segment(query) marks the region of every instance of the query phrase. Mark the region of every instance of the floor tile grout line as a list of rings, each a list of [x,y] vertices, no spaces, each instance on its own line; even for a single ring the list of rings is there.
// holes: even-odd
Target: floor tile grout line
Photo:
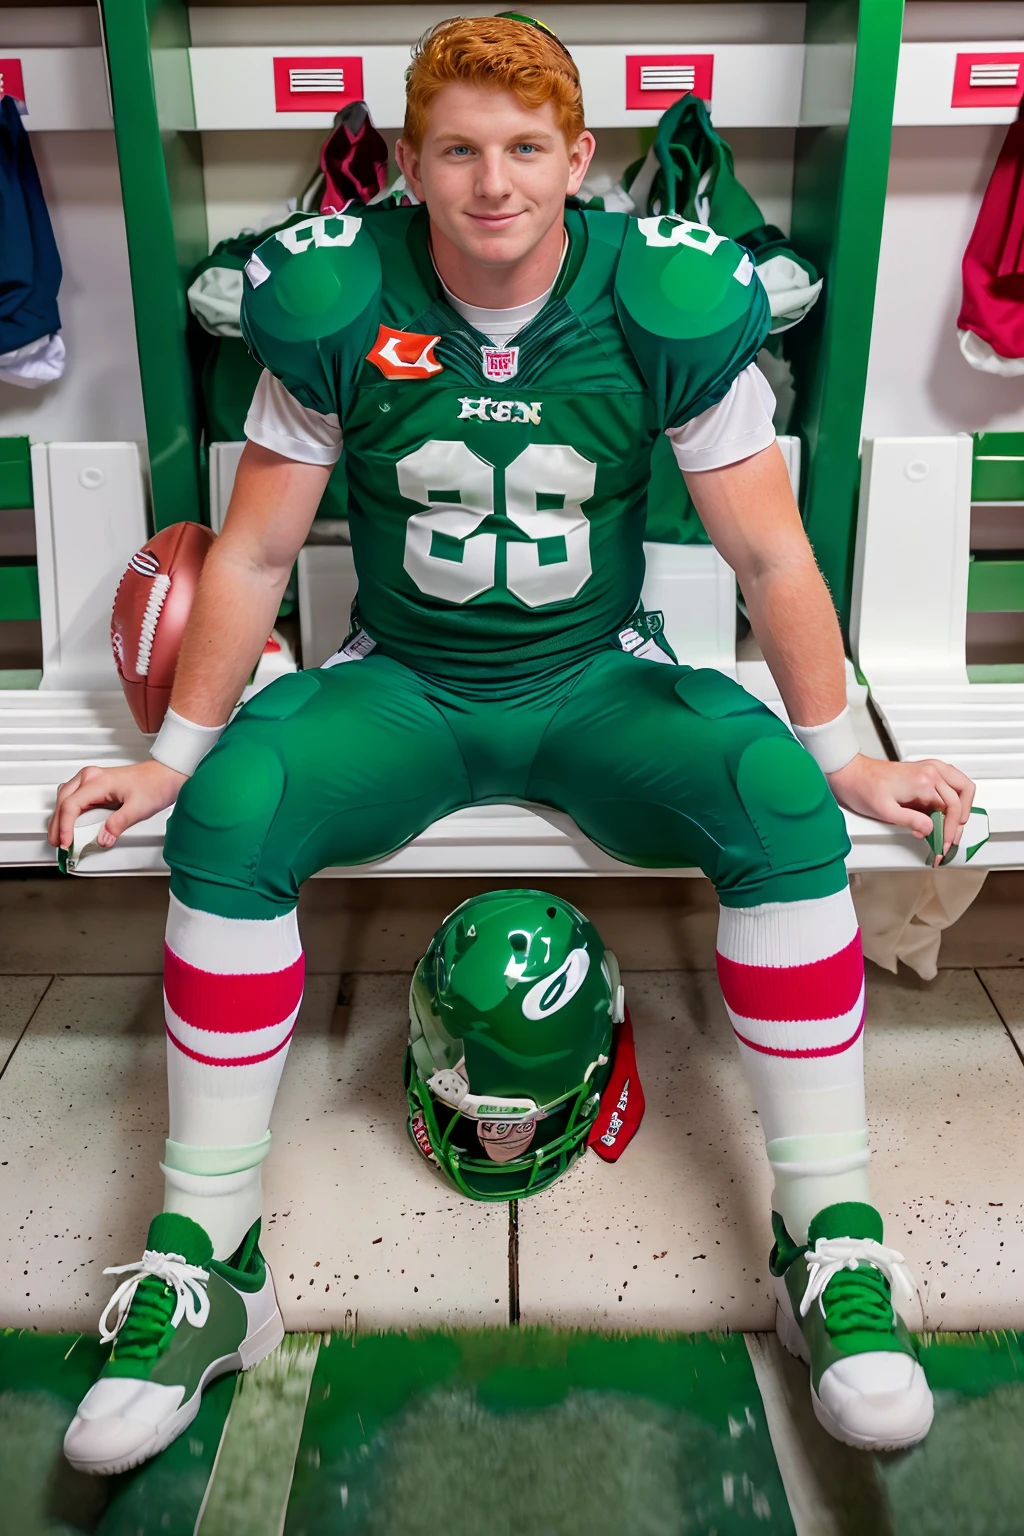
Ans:
[[[980,969],[974,967],[974,973],[993,1007],[1022,1066],[1024,1066],[1024,1054],[1006,1019],[1003,1015],[998,1003],[984,980]]]
[[[14,1057],[16,1051],[20,1045],[39,1009],[46,997],[56,978],[56,975],[49,975],[46,986],[31,1011],[30,1015],[7,1056],[0,1067],[0,1079],[2,1079]]]
[[[508,1205],[508,1226],[509,1230],[508,1249],[509,1321],[509,1326],[516,1327],[520,1322],[519,1227],[519,1201],[511,1200]]]

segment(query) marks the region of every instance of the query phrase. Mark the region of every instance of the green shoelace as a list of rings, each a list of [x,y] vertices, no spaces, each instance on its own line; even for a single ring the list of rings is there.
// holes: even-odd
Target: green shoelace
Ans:
[[[111,1360],[131,1360],[141,1363],[152,1362],[169,1343],[172,1332],[168,1325],[175,1309],[176,1299],[173,1290],[156,1276],[149,1276],[142,1280],[135,1292],[128,1312],[118,1333],[111,1352]]]
[[[827,1332],[833,1337],[856,1332],[891,1333],[894,1326],[894,1314],[890,1297],[890,1287],[884,1275],[872,1266],[864,1264],[853,1270],[843,1269],[834,1274],[820,1295]]]

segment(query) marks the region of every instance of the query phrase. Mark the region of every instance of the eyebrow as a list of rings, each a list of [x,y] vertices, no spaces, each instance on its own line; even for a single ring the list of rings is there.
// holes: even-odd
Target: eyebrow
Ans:
[[[555,142],[556,135],[546,130],[535,132],[529,132],[517,135],[512,135],[506,142],[511,145],[527,142],[550,144]],[[461,135],[454,133],[446,133],[437,135],[436,143],[440,145],[463,144],[469,145],[473,143],[471,135]]]

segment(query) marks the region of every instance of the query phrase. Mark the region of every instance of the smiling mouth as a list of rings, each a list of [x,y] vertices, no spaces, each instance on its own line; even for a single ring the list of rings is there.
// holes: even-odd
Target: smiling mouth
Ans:
[[[488,214],[468,213],[468,217],[473,221],[481,225],[497,228],[507,227],[522,215],[523,210],[514,212],[495,214]]]

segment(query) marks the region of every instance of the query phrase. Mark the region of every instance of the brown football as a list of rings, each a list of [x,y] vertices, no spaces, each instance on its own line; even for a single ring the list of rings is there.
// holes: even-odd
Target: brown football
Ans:
[[[193,522],[180,522],[160,530],[134,555],[119,584],[114,601],[111,624],[111,641],[115,661],[128,704],[141,731],[148,734],[158,731],[168,707],[182,636],[190,613],[203,563],[215,536],[206,526]]]

